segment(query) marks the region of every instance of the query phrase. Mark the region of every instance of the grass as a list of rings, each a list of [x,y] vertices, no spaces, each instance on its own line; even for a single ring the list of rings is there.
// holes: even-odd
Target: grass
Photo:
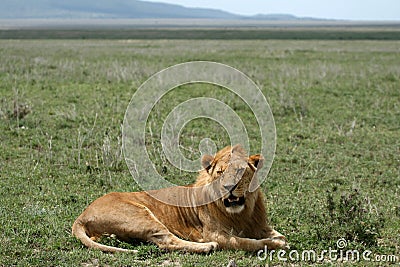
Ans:
[[[146,39],[151,40],[155,39],[202,40],[230,40],[234,39],[243,40],[327,40],[400,40],[400,31],[397,25],[384,27],[375,25],[369,26],[350,26],[311,27],[298,27],[284,26],[265,28],[261,27],[239,28],[234,28],[228,27],[224,29],[202,27],[196,28],[178,28],[174,27],[154,28],[117,27],[108,29],[96,29],[89,26],[85,29],[62,28],[50,29],[46,28],[16,29],[12,29],[0,30],[0,39]]]
[[[336,248],[337,239],[346,238],[349,249],[370,250],[377,255],[400,255],[400,141],[400,66],[399,41],[309,41],[279,40],[260,41],[118,40],[0,40],[0,226],[0,266],[159,266],[226,266],[232,258],[240,266],[289,265],[308,265],[312,262],[281,262],[276,259],[260,261],[256,254],[239,251],[220,251],[207,255],[195,255],[176,252],[168,253],[148,244],[137,244],[138,254],[108,254],[87,249],[71,236],[70,229],[74,220],[91,201],[111,191],[133,191],[140,190],[129,173],[121,153],[121,126],[125,110],[135,89],[152,74],[168,66],[191,60],[209,60],[228,64],[246,73],[261,87],[274,113],[278,135],[275,161],[263,188],[270,219],[275,228],[287,236],[292,249],[321,251],[330,247]],[[218,87],[197,85],[178,88],[164,97],[152,112],[146,137],[148,151],[158,170],[173,182],[183,184],[193,181],[195,173],[183,173],[168,164],[162,154],[159,139],[163,120],[178,102],[198,96],[214,97],[232,106],[244,121],[250,137],[252,150],[256,150],[260,136],[250,110],[237,97]],[[181,145],[186,156],[193,159],[199,156],[198,142],[205,137],[213,138],[219,149],[228,143],[227,135],[219,125],[205,120],[196,120],[189,123],[182,132]],[[374,262],[363,261],[341,265],[375,266]],[[104,241],[126,247],[132,246],[106,237]],[[317,265],[331,266],[328,260]]]

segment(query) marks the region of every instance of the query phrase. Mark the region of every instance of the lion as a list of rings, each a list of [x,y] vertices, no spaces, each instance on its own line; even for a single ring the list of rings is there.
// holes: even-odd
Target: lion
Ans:
[[[162,202],[158,196],[164,196],[174,194],[174,187],[157,190],[150,191],[119,193],[115,192],[107,194],[91,203],[75,221],[72,228],[73,235],[89,248],[99,249],[105,252],[131,252],[136,251],[105,245],[95,241],[103,235],[113,235],[123,241],[139,240],[156,244],[160,249],[179,250],[196,253],[208,253],[217,249],[228,249],[252,251],[258,251],[266,247],[270,250],[275,249],[287,249],[288,245],[284,236],[269,226],[263,199],[263,194],[258,185],[256,190],[250,192],[249,187],[255,180],[257,169],[261,168],[264,158],[259,154],[248,157],[241,145],[225,147],[214,155],[204,155],[201,160],[203,168],[200,172],[195,183],[185,187],[175,187],[186,190],[201,188],[195,196],[190,196],[186,199],[197,199],[202,198],[208,201],[200,205],[174,205]]]

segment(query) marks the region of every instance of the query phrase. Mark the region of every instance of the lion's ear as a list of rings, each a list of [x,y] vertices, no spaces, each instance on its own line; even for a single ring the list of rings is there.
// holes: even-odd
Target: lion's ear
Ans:
[[[262,167],[263,165],[263,163],[264,159],[262,155],[258,154],[250,156],[248,161],[251,166],[256,170]]]
[[[204,168],[208,171],[211,166],[211,164],[214,159],[214,157],[210,155],[206,154],[204,156],[203,154],[201,161],[203,168]]]
[[[262,155],[258,154],[257,154],[249,157],[248,163],[249,165],[253,170],[256,173],[258,169],[260,169],[263,165],[264,159]],[[259,186],[259,182],[255,174],[254,174],[253,178],[249,186],[249,192],[254,192]]]

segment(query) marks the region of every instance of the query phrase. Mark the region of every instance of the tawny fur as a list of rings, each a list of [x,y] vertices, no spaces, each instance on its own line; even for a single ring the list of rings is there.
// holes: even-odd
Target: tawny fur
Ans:
[[[195,183],[184,188],[200,187],[215,182],[216,186],[207,188],[200,197],[209,198],[217,193],[223,196],[211,203],[192,207],[182,207],[163,203],[150,195],[165,196],[170,195],[174,188],[167,188],[148,192],[110,193],[94,201],[76,220],[72,228],[72,233],[88,247],[98,249],[107,252],[125,252],[129,250],[103,245],[95,241],[104,234],[112,234],[123,241],[140,240],[152,242],[163,248],[170,250],[181,250],[199,253],[207,253],[218,248],[225,249],[237,249],[251,251],[263,250],[266,245],[270,249],[288,248],[284,236],[272,229],[268,224],[262,193],[259,188],[252,192],[248,190],[257,171],[262,165],[262,156],[258,155],[247,157],[241,145],[232,147],[227,147],[221,150],[214,156],[207,155],[202,158],[203,169],[200,173]],[[190,196],[182,196],[182,198],[190,199]]]

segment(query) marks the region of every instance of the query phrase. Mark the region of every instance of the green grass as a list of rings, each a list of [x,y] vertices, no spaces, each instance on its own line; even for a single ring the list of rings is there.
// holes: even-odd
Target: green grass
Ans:
[[[246,73],[261,87],[274,113],[278,135],[276,157],[269,176],[263,186],[270,220],[276,229],[287,236],[292,249],[321,251],[330,247],[335,248],[339,237],[349,241],[348,249],[370,250],[375,254],[400,255],[400,89],[400,43],[396,41],[234,41],[142,40],[129,41],[80,40],[31,40],[21,41],[1,40],[0,45],[0,245],[0,266],[144,266],[165,264],[188,266],[226,266],[230,259],[235,259],[239,266],[263,266],[269,262],[258,260],[256,254],[239,251],[220,251],[207,255],[197,255],[165,252],[152,245],[138,244],[139,254],[107,254],[85,248],[70,233],[73,221],[91,201],[108,192],[140,190],[129,173],[121,153],[121,126],[125,110],[135,89],[152,74],[170,65],[193,60],[209,60],[228,64]],[[195,173],[183,173],[169,165],[161,154],[159,137],[163,120],[176,104],[192,97],[205,96],[217,98],[234,108],[244,121],[250,137],[252,150],[256,150],[260,138],[255,121],[248,107],[228,91],[217,87],[196,85],[188,88],[179,88],[164,97],[153,111],[149,121],[146,142],[149,153],[158,169],[171,181],[182,184],[193,181]],[[182,149],[188,158],[199,157],[198,142],[205,137],[211,137],[220,148],[228,144],[227,135],[219,125],[205,120],[197,120],[188,124],[182,133]],[[342,265],[375,266],[373,262],[363,262]],[[127,247],[132,246],[105,238],[105,242]],[[272,264],[290,265],[275,259]],[[308,265],[310,262],[293,262],[297,265]],[[331,266],[326,260],[322,265]]]

